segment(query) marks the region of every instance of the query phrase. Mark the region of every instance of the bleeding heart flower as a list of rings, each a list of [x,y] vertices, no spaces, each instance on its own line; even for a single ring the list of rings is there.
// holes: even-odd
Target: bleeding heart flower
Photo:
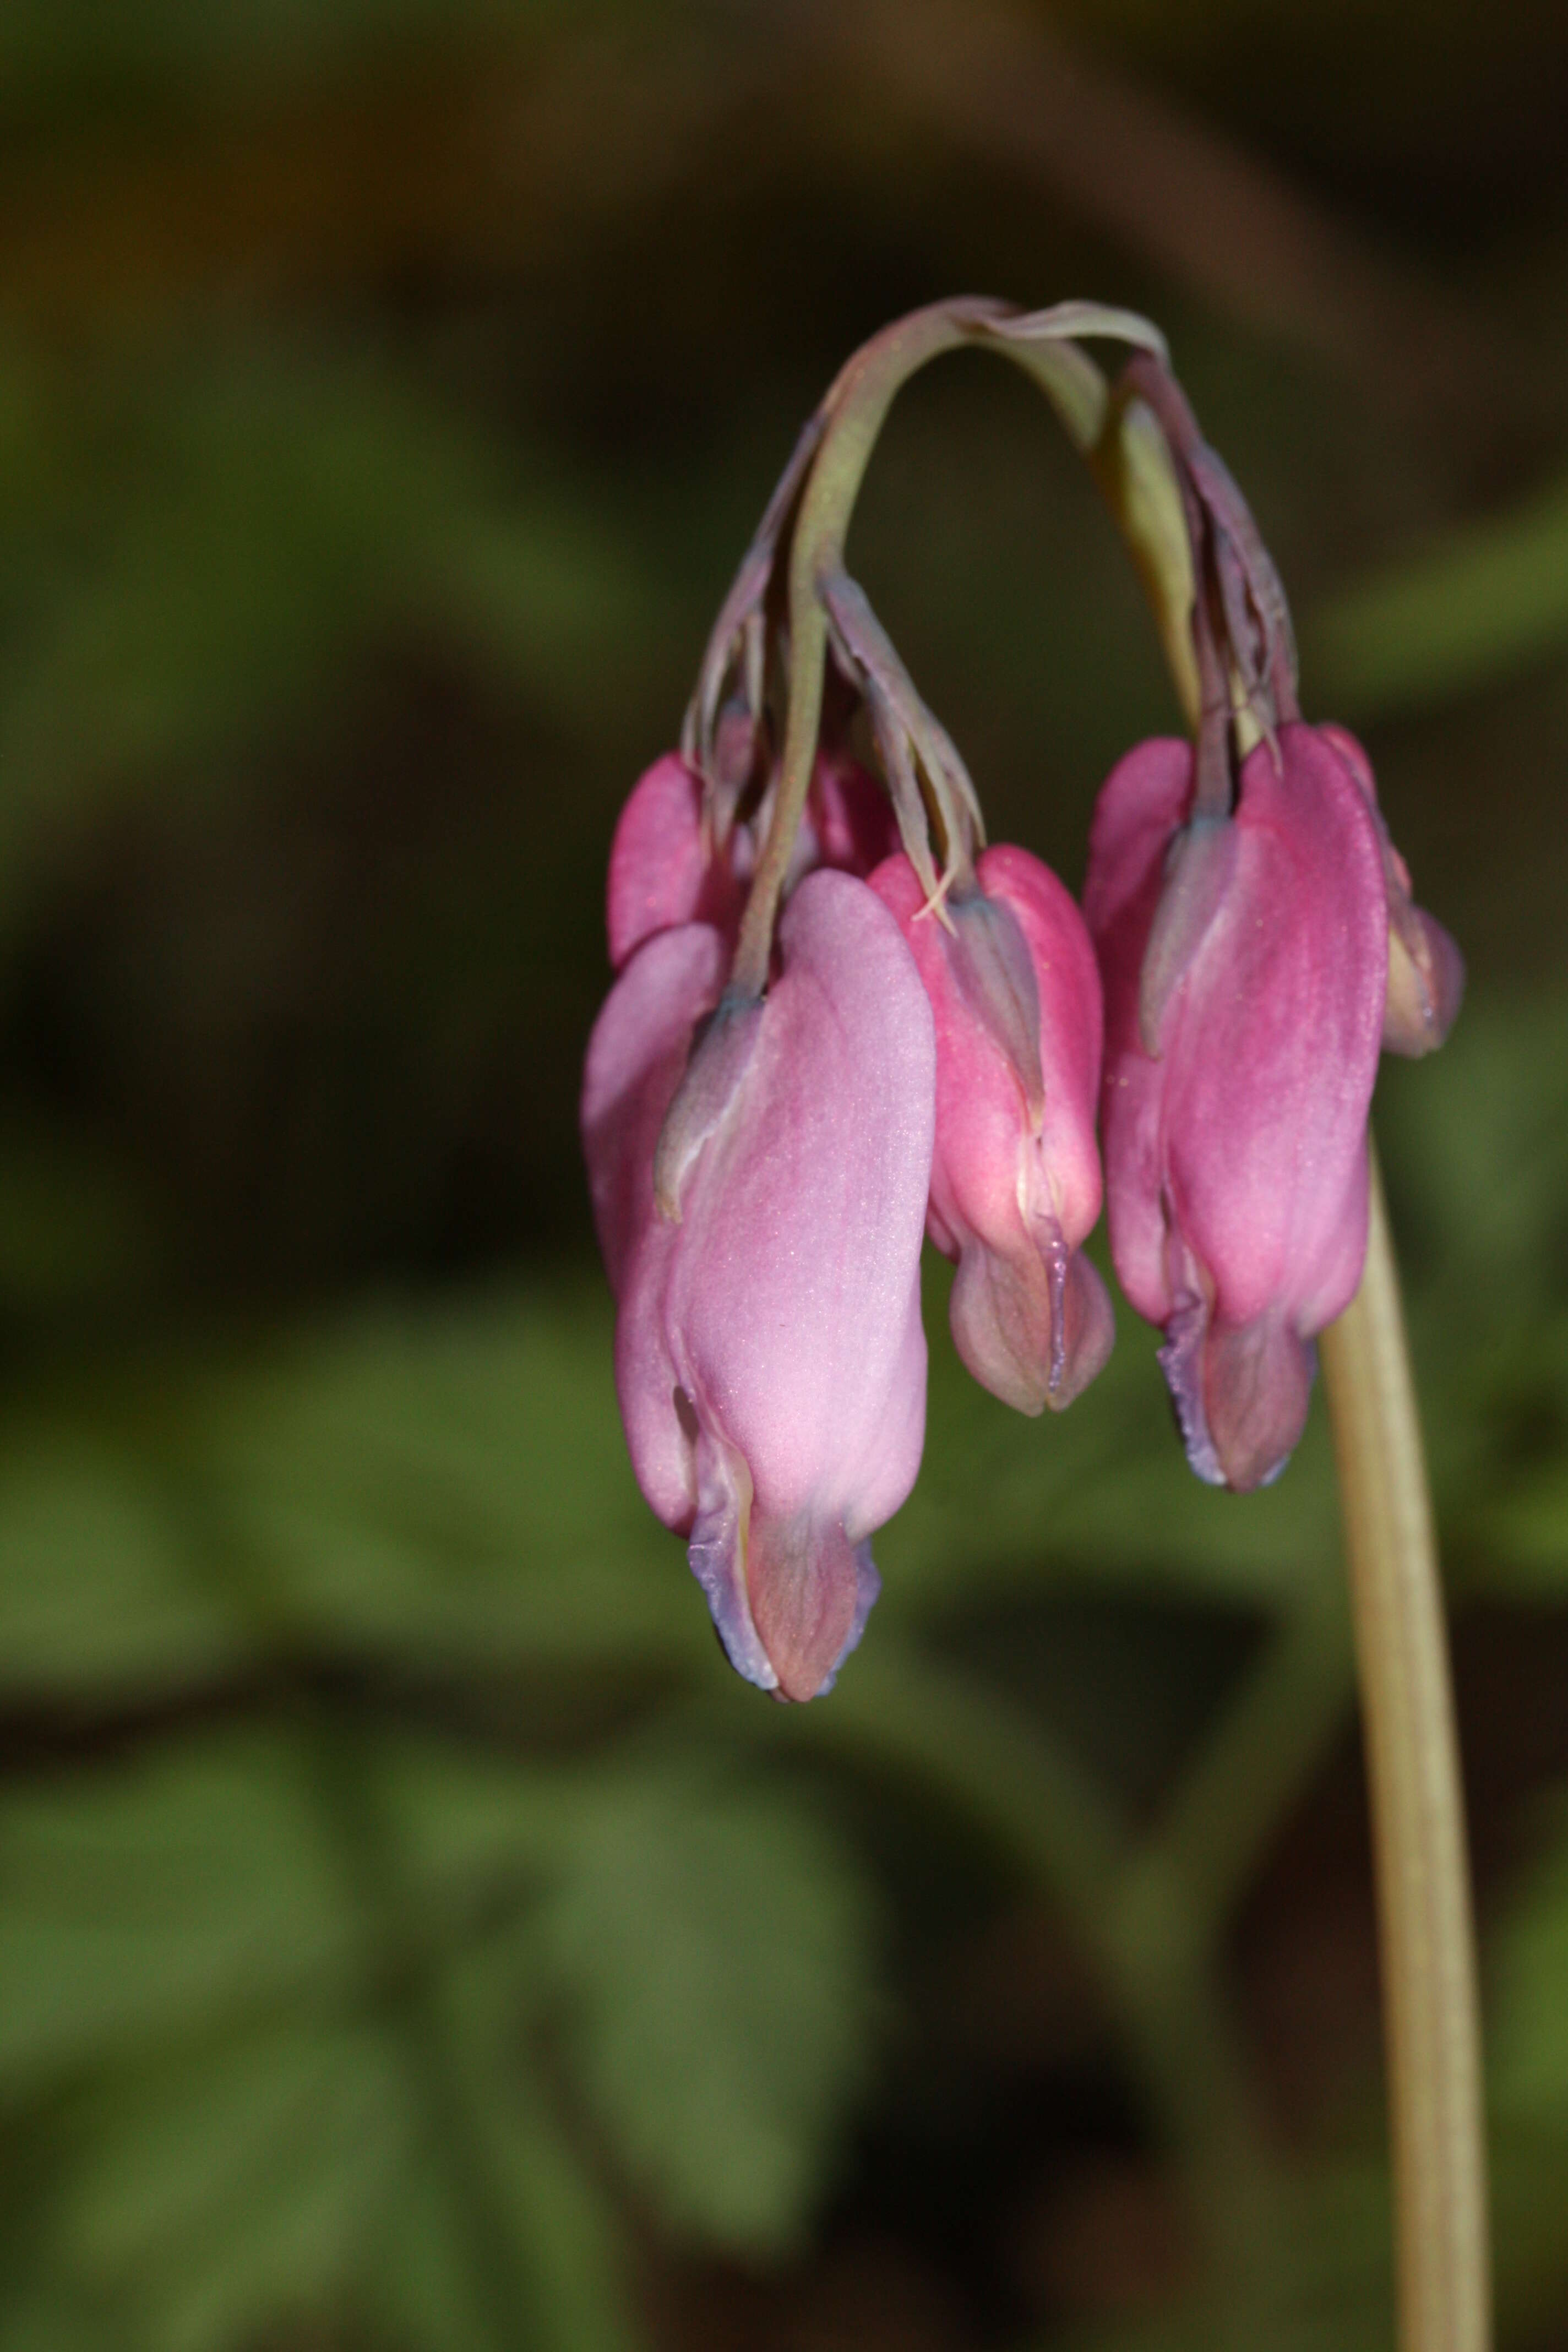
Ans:
[[[1382,845],[1366,793],[1336,740],[1293,721],[1245,759],[1233,815],[1191,819],[1194,751],[1186,741],[1149,741],[1127,755],[1103,787],[1092,828],[1085,908],[1104,973],[1108,1038],[1102,1110],[1110,1239],[1117,1271],[1131,1304],[1166,1334],[1162,1356],[1193,1466],[1206,1479],[1247,1490],[1281,1470],[1305,1423],[1315,1335],[1350,1303],[1363,1265],[1368,1215],[1366,1121],[1384,1018],[1390,917]]]
[[[946,898],[944,926],[906,856],[890,857],[870,878],[907,937],[934,1010],[937,1043],[937,1116],[927,1230],[936,1245],[959,1264],[949,1314],[958,1351],[975,1379],[1004,1401],[1028,1413],[1066,1406],[1101,1369],[1114,1339],[1113,1318],[1102,1282],[1078,1248],[1099,1217],[1102,1186],[1094,1131],[1102,1038],[1101,991],[1093,949],[1079,909],[1058,879],[1026,850],[1001,845],[981,854],[973,885]]]
[[[662,929],[633,954],[603,1010],[590,1043],[581,1113],[601,1243],[618,1305],[616,1372],[637,1481],[657,1516],[683,1536],[731,1662],[759,1686],[801,1700],[829,1687],[879,1590],[868,1538],[902,1503],[916,1475],[923,1441],[926,1352],[920,1319],[919,1261],[932,1147],[935,1048],[931,1011],[913,961],[886,908],[859,880],[821,870],[805,879],[786,905],[778,933],[779,969],[763,1002],[734,1007],[724,997],[729,947],[710,923]],[[699,1026],[715,1016],[701,1047],[726,1075],[679,1165],[675,1218],[657,1206],[652,1174],[657,1142]]]

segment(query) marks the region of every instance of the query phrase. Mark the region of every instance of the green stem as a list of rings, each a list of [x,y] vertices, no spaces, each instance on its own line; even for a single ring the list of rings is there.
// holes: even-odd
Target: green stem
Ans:
[[[1363,1282],[1352,1306],[1321,1338],[1321,1357],[1338,1460],[1369,1774],[1378,1896],[1398,2233],[1399,2340],[1404,2352],[1486,2352],[1490,2332],[1486,2171],[1475,1961],[1463,1811],[1441,1590],[1419,1425],[1385,1211],[1374,1160],[1370,1237]]]

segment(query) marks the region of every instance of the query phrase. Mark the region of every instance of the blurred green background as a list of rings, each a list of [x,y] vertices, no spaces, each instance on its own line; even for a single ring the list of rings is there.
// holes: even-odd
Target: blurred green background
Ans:
[[[21,2352],[928,2352],[1352,2347],[1389,2341],[1387,2215],[1372,1895],[1331,1487],[1320,1413],[1282,1485],[1244,1503],[1199,1489],[1173,1441],[1148,1334],[1125,1309],[1110,1370],[1060,1423],[1018,1421],[959,1375],[931,1269],[931,1435],[917,1495],[879,1543],[886,1598],[828,1702],[770,1708],[722,1667],[679,1549],[642,1509],[624,1458],[574,1123],[580,1051],[605,982],[599,894],[609,827],[636,773],[673,739],[708,625],[801,420],[850,347],[900,309],[958,289],[1146,307],[1270,538],[1298,609],[1307,711],[1362,729],[1419,892],[1468,951],[1470,1002],[1443,1055],[1385,1073],[1377,1107],[1438,1486],[1483,1927],[1502,2341],[1522,2352],[1568,2347],[1568,14],[1542,0],[691,0],[5,1],[0,65],[0,2344]],[[1025,385],[970,357],[915,384],[893,417],[857,524],[854,564],[977,778],[992,821],[1079,877],[1093,793],[1122,748],[1175,719],[1139,593],[1092,492]]]

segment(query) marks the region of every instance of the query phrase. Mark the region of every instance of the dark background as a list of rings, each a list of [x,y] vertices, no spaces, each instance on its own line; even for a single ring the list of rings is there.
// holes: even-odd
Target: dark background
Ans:
[[[1304,709],[1362,730],[1417,890],[1466,950],[1471,994],[1444,1055],[1384,1075],[1376,1116],[1405,1265],[1448,1570],[1485,1950],[1503,2344],[1568,2346],[1568,15],[1542,0],[1063,0],[531,5],[524,0],[148,0],[112,10],[8,0],[0,46],[0,2342],[50,2352],[612,2352],[612,2347],[1351,2347],[1389,2340],[1387,2225],[1373,1903],[1331,1481],[1320,1415],[1282,1485],[1245,1503],[1199,1490],[1178,1458],[1147,1334],[1123,1306],[1112,1367],[1059,1424],[1009,1417],[956,1370],[933,1265],[931,1437],[918,1494],[878,1544],[887,1588],[865,1645],[823,1706],[773,1710],[727,1677],[679,1552],[640,1507],[622,1452],[574,1118],[582,1046],[605,984],[601,877],[613,818],[637,772],[673,740],[709,624],[802,419],[850,348],[899,310],[952,291],[1148,310],[1283,570],[1301,635]],[[853,564],[976,778],[992,824],[1079,880],[1093,794],[1121,750],[1178,722],[1135,583],[1091,488],[1026,385],[966,354],[911,386],[890,421],[855,526]]]

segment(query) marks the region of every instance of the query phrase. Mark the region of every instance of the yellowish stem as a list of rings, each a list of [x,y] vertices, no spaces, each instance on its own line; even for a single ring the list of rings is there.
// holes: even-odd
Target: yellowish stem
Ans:
[[[1338,1461],[1369,1774],[1378,1897],[1398,2244],[1400,2352],[1487,2352],[1490,2326],[1486,2172],[1474,1945],[1463,1811],[1442,1596],[1420,1431],[1384,1204],[1374,1160],[1371,1230],[1364,1277],[1352,1305],[1322,1337],[1321,1351]]]

